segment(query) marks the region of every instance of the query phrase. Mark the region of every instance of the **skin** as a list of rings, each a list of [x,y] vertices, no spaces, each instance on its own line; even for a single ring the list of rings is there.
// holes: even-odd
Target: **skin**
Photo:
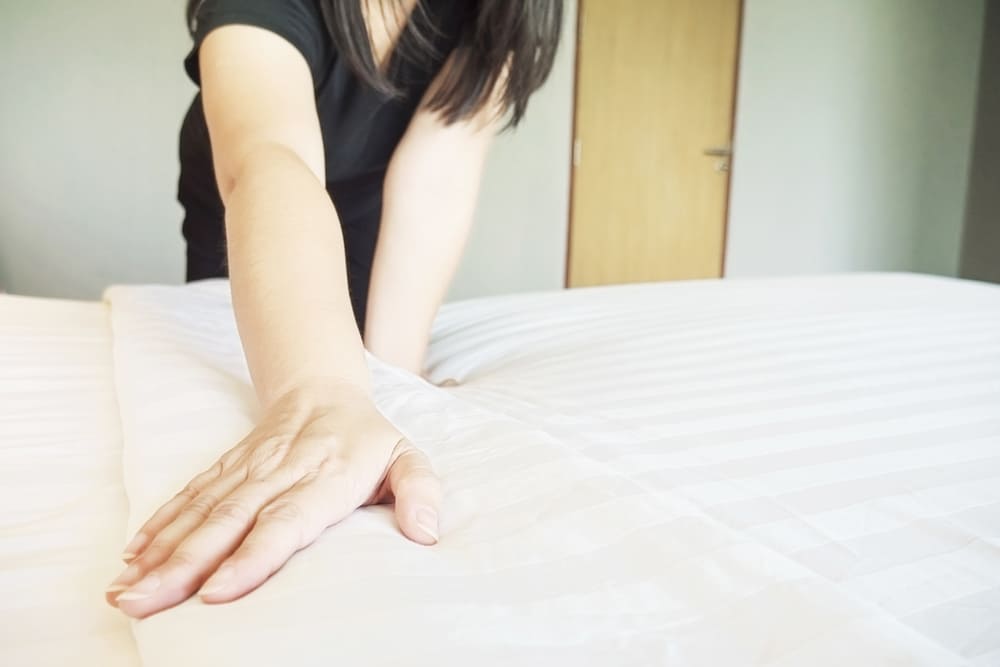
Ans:
[[[337,215],[325,189],[324,153],[309,67],[299,52],[278,36],[254,27],[233,25],[217,29],[204,40],[200,54],[203,98],[210,132],[218,184],[225,205],[232,298],[241,339],[263,416],[251,433],[158,510],[125,549],[126,570],[109,586],[106,599],[131,617],[143,618],[199,594],[206,603],[221,603],[237,599],[260,586],[297,551],[308,546],[327,528],[364,505],[393,502],[401,534],[423,546],[437,543],[442,487],[427,457],[378,412],[348,296],[343,241]],[[364,345],[385,360],[419,373],[434,315],[457,265],[468,232],[487,149],[496,130],[497,108],[492,102],[476,116],[448,126],[437,115],[421,107],[392,157],[386,179],[382,225],[374,262]],[[404,22],[369,7],[374,55],[383,63]]]

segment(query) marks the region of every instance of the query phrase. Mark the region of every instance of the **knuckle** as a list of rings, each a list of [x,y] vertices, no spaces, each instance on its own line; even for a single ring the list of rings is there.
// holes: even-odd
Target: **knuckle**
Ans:
[[[245,470],[243,476],[244,481],[255,482],[260,482],[266,480],[274,471],[269,465],[252,465]]]
[[[284,433],[277,433],[262,438],[250,452],[251,456],[263,452],[286,451],[295,436]]]
[[[178,548],[169,558],[169,565],[173,567],[188,568],[193,567],[197,561],[196,557],[190,552],[186,550]]]
[[[303,507],[298,503],[291,501],[279,501],[264,509],[262,513],[265,519],[279,523],[288,537],[297,547],[301,548],[312,541],[309,537],[311,530],[309,521]]]
[[[397,482],[395,493],[397,497],[402,496],[412,496],[426,489],[427,485],[425,481],[414,476],[407,476]]]
[[[187,485],[196,492],[210,482],[222,474],[223,470],[223,465],[221,459],[211,467],[199,474]]]
[[[314,466],[304,465],[297,468],[294,472],[294,476],[300,484],[312,484],[321,474],[321,469]]]
[[[350,468],[352,464],[349,456],[342,452],[335,452],[325,459],[319,467],[318,471],[325,475],[338,476],[345,474]]]
[[[261,516],[283,522],[290,523],[304,523],[305,519],[305,513],[302,508],[298,503],[291,501],[278,501],[268,506],[261,512]]]
[[[441,482],[433,469],[428,465],[413,468],[409,476],[414,482],[423,485],[437,485]]]
[[[168,544],[163,539],[150,544],[146,551],[131,563],[141,572],[146,572],[163,562],[170,556],[174,548],[174,545]]]
[[[277,468],[268,475],[268,480],[254,480],[254,482],[268,485],[273,484],[283,489],[289,489],[302,479],[302,476],[295,467],[288,465],[282,465]]]
[[[303,430],[296,439],[297,447],[300,451],[310,450],[323,457],[327,456],[331,452],[335,452],[346,447],[349,440],[330,426],[320,426],[313,424]]]
[[[219,463],[220,467],[220,471],[232,468],[242,457],[244,453],[243,447],[239,446],[226,452],[221,458]]]
[[[172,550],[173,546],[167,539],[162,538],[158,538],[153,540],[147,548],[142,557],[154,557],[158,555],[167,554]]]
[[[324,450],[340,451],[346,447],[347,443],[347,439],[339,433],[333,432],[327,432],[320,435],[314,436],[315,442],[319,449]]]
[[[184,512],[187,514],[203,521],[210,516],[218,501],[212,496],[208,494],[200,494],[195,498],[185,507]]]
[[[231,524],[249,524],[253,517],[252,513],[245,503],[237,500],[227,499],[215,506],[207,520],[218,523]]]
[[[404,438],[393,449],[390,459],[390,465],[405,467],[411,474],[420,473],[426,473],[433,474],[433,472],[430,461],[426,454]]]

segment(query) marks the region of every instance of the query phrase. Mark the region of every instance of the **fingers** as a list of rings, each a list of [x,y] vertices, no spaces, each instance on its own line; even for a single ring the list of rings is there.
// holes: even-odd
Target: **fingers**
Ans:
[[[129,562],[129,566],[110,584],[105,593],[109,604],[117,607],[120,596],[151,571],[169,558],[183,539],[209,516],[219,501],[238,487],[242,480],[240,475],[232,472],[205,485],[196,494],[189,491],[202,485],[193,483],[169,502],[149,521],[139,535],[144,537],[143,548]],[[164,525],[165,517],[171,517],[170,522]],[[180,506],[181,499],[188,502]]]
[[[387,474],[389,486],[395,498],[395,514],[401,530],[410,539],[422,545],[434,545],[439,539],[439,521],[438,516],[442,493],[440,481],[434,472],[427,456],[404,438],[396,447],[401,450],[395,458]]]
[[[200,588],[205,602],[223,602],[235,599],[259,587],[298,550],[312,543],[325,528],[345,518],[369,497],[369,502],[395,498],[395,514],[401,530],[412,541],[429,546],[438,542],[441,485],[426,456],[404,438],[394,445],[385,467],[386,447],[355,448],[348,454],[331,455],[331,443],[323,438],[298,437],[295,449],[265,447],[242,454],[232,449],[219,464],[195,478],[184,491],[159,509],[130,544],[137,554],[108,590],[109,601],[131,616],[141,618],[184,601]]]
[[[294,553],[312,543],[325,528],[341,520],[355,510],[358,504],[352,470],[332,474],[327,471],[309,476],[261,510],[254,527],[237,550],[221,564],[218,570],[202,587],[200,595],[207,602],[226,602],[240,597],[257,588],[286,563]],[[436,543],[438,538],[438,513],[441,497],[441,485],[426,456],[406,440],[401,440],[393,454],[393,462],[387,474],[387,482],[395,497],[397,519],[404,533],[415,542],[427,545]]]
[[[355,509],[349,494],[349,485],[338,475],[331,475],[321,480],[311,477],[299,483],[291,490],[275,499],[259,513],[255,525],[235,552],[221,564],[218,570],[202,587],[200,595],[207,602],[226,602],[237,598],[257,588],[284,564],[294,553],[313,542],[327,526],[340,520]]]
[[[142,526],[134,537],[126,546],[122,555],[123,560],[129,562],[141,553],[161,530],[171,523],[184,508],[189,503],[208,485],[221,475],[223,468],[221,460],[207,470],[198,475],[180,492],[157,510],[149,520]]]
[[[245,482],[244,476],[237,471],[232,471],[206,486],[179,511],[175,513],[174,519],[155,534],[150,533],[150,542],[131,563],[138,565],[143,571],[147,571],[165,561],[185,538],[212,516],[218,505]]]
[[[277,475],[264,480],[246,482],[218,502],[196,528],[175,544],[159,544],[161,537],[157,538],[147,551],[133,562],[123,576],[130,580],[119,582],[129,586],[116,598],[117,606],[130,616],[141,618],[176,604],[190,597],[223,560],[234,551],[250,530],[260,509],[288,487],[287,478]]]

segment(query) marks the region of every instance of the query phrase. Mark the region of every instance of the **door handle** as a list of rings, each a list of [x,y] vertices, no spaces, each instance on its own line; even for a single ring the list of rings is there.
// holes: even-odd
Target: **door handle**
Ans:
[[[718,157],[732,157],[732,149],[729,147],[712,147],[704,150],[703,154],[707,156]]]
[[[732,149],[728,146],[723,147],[712,147],[704,149],[703,154],[707,156],[718,158],[715,165],[715,170],[719,172],[728,172],[730,167],[730,161],[732,154]]]

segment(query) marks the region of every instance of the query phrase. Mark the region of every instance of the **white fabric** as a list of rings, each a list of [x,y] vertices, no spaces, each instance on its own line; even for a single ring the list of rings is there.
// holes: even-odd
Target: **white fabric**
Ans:
[[[460,387],[446,390],[373,362],[379,403],[390,418],[430,453],[447,484],[440,545],[424,549],[400,538],[387,508],[361,510],[295,557],[259,591],[227,606],[208,606],[194,600],[133,625],[145,665],[174,665],[838,665],[1000,665],[1000,287],[900,274],[795,279],[691,282],[504,297],[449,305],[438,320],[431,357],[432,379],[459,379]],[[178,288],[115,288],[110,292],[131,528],[251,428],[255,409],[223,282]]]
[[[127,509],[121,474],[121,437],[111,369],[111,342],[106,308],[102,305],[0,296],[0,664],[7,666],[58,666],[131,667],[139,663],[128,621],[103,601],[103,589],[122,567],[119,557],[124,537]]]

